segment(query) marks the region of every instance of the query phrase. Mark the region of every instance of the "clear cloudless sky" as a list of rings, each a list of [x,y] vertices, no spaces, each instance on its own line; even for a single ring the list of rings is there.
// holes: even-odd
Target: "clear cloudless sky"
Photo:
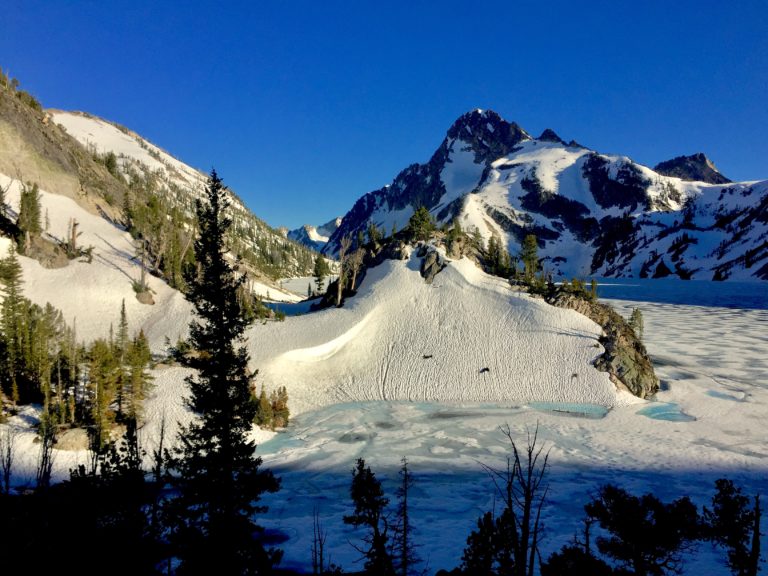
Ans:
[[[75,1],[4,0],[0,6],[0,65],[49,108],[87,111],[127,126],[187,163],[208,172],[212,165],[255,213],[274,226],[319,223],[346,212],[360,195],[384,185],[409,164],[428,160],[457,116],[473,108],[493,109],[537,136],[545,127],[601,152],[625,154],[648,166],[681,154],[705,151],[727,177],[737,180],[768,179],[768,4],[767,0],[557,1],[453,1],[264,0],[219,2],[187,1]]]

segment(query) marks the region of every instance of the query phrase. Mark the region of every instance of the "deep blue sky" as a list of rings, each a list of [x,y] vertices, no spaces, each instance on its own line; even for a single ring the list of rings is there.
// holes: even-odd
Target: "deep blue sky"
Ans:
[[[47,107],[84,110],[126,125],[188,163],[207,171],[212,165],[257,214],[274,226],[319,223],[346,212],[360,195],[385,184],[410,163],[427,161],[457,116],[473,108],[493,109],[536,135],[546,127],[599,151],[625,154],[647,165],[681,154],[705,151],[731,179],[768,179],[768,3],[764,1],[523,2],[519,1],[355,1],[149,2],[4,0],[0,13],[0,63]]]

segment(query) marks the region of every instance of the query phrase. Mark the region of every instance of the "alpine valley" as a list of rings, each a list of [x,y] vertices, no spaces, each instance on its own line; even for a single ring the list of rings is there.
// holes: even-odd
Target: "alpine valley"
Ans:
[[[708,505],[717,478],[733,477],[748,495],[764,491],[768,460],[764,426],[768,404],[768,181],[731,183],[704,154],[676,157],[650,169],[622,156],[600,154],[546,130],[537,138],[491,111],[474,110],[457,119],[428,163],[406,167],[388,186],[362,196],[342,218],[288,232],[263,223],[233,191],[226,259],[248,278],[237,298],[251,314],[242,338],[254,400],[283,399],[281,425],[250,427],[264,465],[282,479],[281,490],[262,499],[269,510],[258,514],[266,540],[282,549],[285,574],[310,573],[321,522],[327,561],[357,571],[359,530],[349,524],[350,470],[361,457],[376,471],[387,494],[395,495],[403,457],[415,475],[409,503],[424,574],[458,567],[467,537],[485,511],[498,511],[498,473],[510,465],[510,437],[523,447],[534,431],[549,457],[541,557],[557,551],[579,531],[585,504],[599,486],[612,481],[637,494],[652,492],[667,503],[685,494],[698,506]],[[47,481],[68,481],[71,470],[95,461],[85,428],[119,436],[124,397],[115,394],[117,378],[98,388],[100,360],[136,334],[146,361],[136,372],[148,383],[135,417],[145,473],[196,417],[188,404],[190,375],[213,358],[190,349],[190,280],[203,264],[194,261],[195,202],[205,198],[206,176],[129,129],[87,113],[48,110],[8,81],[0,83],[0,167],[3,297],[0,349],[4,359],[0,439],[14,437],[16,456],[7,484],[16,495],[34,491],[50,412],[60,407]],[[34,336],[26,348],[39,377],[22,374],[30,402],[21,401],[8,359],[20,324],[8,321],[12,300],[39,322],[20,323]],[[729,574],[722,552],[705,543],[682,552],[686,574]],[[310,294],[324,253],[335,273],[324,297]],[[39,203],[36,227],[28,223],[30,195]],[[51,317],[57,330],[34,330]],[[109,368],[125,380],[119,360]],[[701,297],[723,294],[714,304]]]

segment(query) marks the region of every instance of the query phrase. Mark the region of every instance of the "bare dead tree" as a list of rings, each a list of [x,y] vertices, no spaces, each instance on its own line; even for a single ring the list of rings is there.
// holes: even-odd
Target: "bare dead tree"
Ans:
[[[312,562],[313,574],[320,575],[324,573],[325,569],[325,561],[324,557],[325,545],[327,534],[323,529],[320,522],[318,509],[315,507],[313,511],[313,533],[312,556]]]
[[[538,436],[538,423],[533,432],[528,431],[526,448],[521,451],[514,440],[509,426],[506,425],[500,429],[511,445],[512,453],[504,470],[499,470],[483,465],[491,477],[504,504],[505,508],[495,525],[499,535],[506,545],[500,552],[499,563],[504,571],[516,576],[533,576],[536,562],[540,558],[539,549],[541,534],[541,514],[548,492],[548,485],[544,482],[548,464],[549,449],[544,453],[544,446],[537,446]]]
[[[350,289],[354,291],[356,284],[356,279],[362,267],[365,252],[363,248],[359,248],[353,252],[349,258],[348,266],[351,274]]]
[[[157,445],[153,452],[152,451],[153,463],[152,471],[155,483],[159,485],[162,479],[165,465],[165,451],[166,421],[166,415],[164,411],[161,421]]]
[[[16,452],[16,442],[18,435],[18,431],[10,426],[7,426],[0,435],[0,469],[2,472],[2,489],[5,494],[10,494],[10,482],[12,470]]]
[[[347,273],[347,269],[349,257],[349,250],[352,244],[352,240],[350,236],[347,235],[341,238],[339,252],[338,256],[339,260],[339,274],[337,282],[337,286],[336,307],[340,306],[343,292],[344,283]]]
[[[55,426],[47,413],[44,413],[39,426],[40,446],[36,479],[36,486],[38,490],[44,490],[49,487],[52,473],[53,461],[53,446],[55,439]]]

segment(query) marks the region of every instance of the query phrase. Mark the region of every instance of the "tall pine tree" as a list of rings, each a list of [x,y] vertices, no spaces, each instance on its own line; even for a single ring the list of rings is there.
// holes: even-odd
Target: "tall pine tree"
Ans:
[[[232,221],[224,215],[229,205],[225,187],[214,169],[208,179],[205,202],[198,201],[196,207],[199,234],[194,246],[198,269],[188,280],[189,289],[188,298],[194,306],[198,319],[190,323],[190,342],[199,353],[196,375],[188,378],[191,394],[187,405],[199,416],[179,434],[180,447],[172,466],[177,473],[179,495],[173,504],[172,514],[178,519],[172,533],[180,563],[178,574],[268,574],[280,557],[280,551],[265,549],[257,537],[261,529],[254,521],[253,515],[265,511],[265,507],[256,504],[263,493],[278,491],[279,482],[270,471],[260,470],[262,460],[255,456],[256,444],[248,438],[257,408],[251,397],[247,367],[248,355],[240,344],[247,324],[236,293],[245,279],[238,276],[226,256],[227,249],[225,237]]]

